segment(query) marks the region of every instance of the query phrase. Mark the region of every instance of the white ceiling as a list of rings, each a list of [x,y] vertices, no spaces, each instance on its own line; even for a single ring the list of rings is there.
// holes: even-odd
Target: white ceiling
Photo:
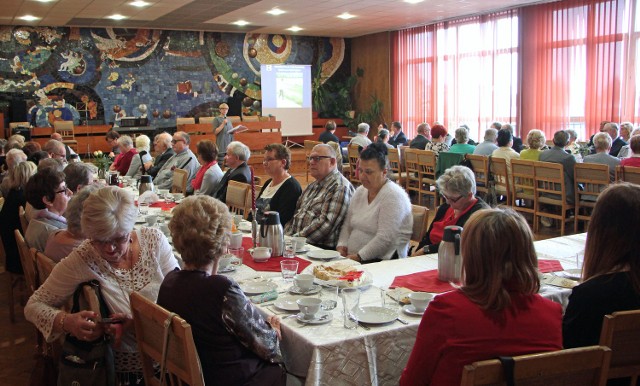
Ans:
[[[301,27],[299,35],[318,36],[353,37],[432,23],[437,21],[509,8],[525,4],[538,3],[542,0],[428,0],[412,5],[402,0],[244,0],[145,0],[152,4],[141,9],[128,4],[133,0],[60,0],[43,3],[36,0],[0,0],[0,25],[21,25],[143,28],[232,32],[277,33],[293,34],[285,29],[295,25]],[[104,17],[117,13],[128,17],[124,21],[113,21]],[[273,16],[265,12],[276,7],[287,12],[279,16]],[[349,12],[357,17],[347,20],[336,18],[342,12]],[[39,21],[27,22],[18,18],[25,15],[40,17]],[[242,27],[230,24],[240,19],[248,21],[249,25]]]

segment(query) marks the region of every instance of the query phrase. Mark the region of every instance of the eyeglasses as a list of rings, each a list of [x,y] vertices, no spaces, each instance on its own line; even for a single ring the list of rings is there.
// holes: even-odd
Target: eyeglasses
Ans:
[[[130,241],[130,237],[129,235],[125,235],[125,236],[118,237],[108,240],[93,240],[91,241],[101,247],[106,247],[111,246],[115,247],[120,246],[125,243]]]
[[[318,162],[322,159],[330,159],[334,157],[328,156],[311,156],[307,158],[310,163],[311,161]]]
[[[441,192],[441,196],[447,201],[452,204],[454,204],[464,197],[466,196],[462,195],[461,195],[455,198],[449,197],[442,193]]]
[[[172,139],[171,143],[174,144],[176,144],[178,142],[186,142],[182,139]]]
[[[66,153],[61,153],[63,154],[57,153],[51,153],[52,157],[53,158],[66,159]]]
[[[65,186],[59,190],[53,192],[56,194],[64,193],[65,195],[70,196],[72,192],[72,191]]]
[[[272,161],[279,160],[281,159],[273,158],[269,158],[265,157],[263,161],[263,164],[266,164]]]

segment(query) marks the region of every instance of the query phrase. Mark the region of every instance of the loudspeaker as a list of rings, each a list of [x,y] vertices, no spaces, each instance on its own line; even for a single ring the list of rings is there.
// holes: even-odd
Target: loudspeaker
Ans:
[[[27,127],[17,127],[12,129],[12,135],[17,134],[22,135],[25,139],[25,141],[30,141],[31,139],[31,133],[29,128]]]

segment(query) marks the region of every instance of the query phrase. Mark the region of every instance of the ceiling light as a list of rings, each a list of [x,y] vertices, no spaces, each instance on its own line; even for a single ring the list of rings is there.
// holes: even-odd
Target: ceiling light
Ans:
[[[128,17],[118,14],[115,14],[111,15],[106,17],[106,18],[114,20],[122,20],[127,18]]]
[[[286,29],[293,32],[298,32],[304,29],[297,26],[293,26],[289,28]]]
[[[278,8],[274,8],[266,12],[267,13],[276,16],[286,13],[286,11],[284,11]]]
[[[55,1],[57,0],[35,0],[42,3],[46,3]]]
[[[247,22],[249,21],[241,20],[237,20],[237,21],[230,23],[232,24],[240,26],[245,26],[251,23]]]
[[[351,14],[347,12],[345,12],[341,14],[336,17],[346,20],[356,17],[356,16]]]
[[[129,4],[129,5],[137,7],[145,7],[150,5],[152,4],[144,1],[138,0],[139,1],[134,1],[130,3]]]
[[[37,17],[30,15],[24,15],[26,16],[22,16],[18,18],[25,21],[33,21],[41,19],[39,18],[41,17]]]
[[[425,1],[423,0],[403,0],[406,2],[411,4],[415,4]]]

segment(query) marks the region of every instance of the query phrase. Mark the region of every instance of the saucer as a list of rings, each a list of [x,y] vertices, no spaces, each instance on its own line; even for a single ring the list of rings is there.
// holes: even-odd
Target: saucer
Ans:
[[[306,246],[301,249],[296,251],[296,253],[305,253],[309,251],[309,247]]]
[[[236,265],[230,263],[223,269],[218,270],[218,273],[227,273],[236,271],[237,267]]]
[[[300,322],[304,324],[310,324],[314,325],[328,323],[333,319],[333,314],[329,312],[324,311],[320,311],[316,314],[314,319],[305,319],[303,313],[298,313],[295,318]]]
[[[303,291],[299,288],[294,285],[289,290],[290,293],[295,294],[304,295],[308,295],[315,294],[320,292],[322,287],[319,285],[315,284],[314,283],[309,290]]]
[[[415,309],[415,307],[411,304],[407,304],[409,305],[404,305],[402,308],[403,311],[408,314],[418,316],[422,316],[426,310],[421,312]]]

